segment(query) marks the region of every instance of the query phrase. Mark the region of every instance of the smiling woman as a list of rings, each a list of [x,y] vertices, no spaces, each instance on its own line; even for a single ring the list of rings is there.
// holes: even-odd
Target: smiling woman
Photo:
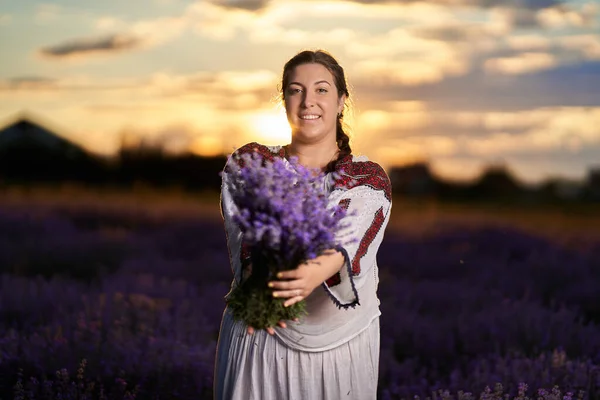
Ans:
[[[276,145],[282,143],[286,143],[290,141],[291,133],[291,129],[286,117],[285,112],[261,112],[251,117],[252,132],[248,132],[260,142],[266,145]]]
[[[294,163],[321,171],[316,183],[326,189],[328,206],[345,208],[350,216],[335,236],[345,239],[352,235],[355,240],[327,250],[311,260],[304,260],[294,269],[280,272],[275,280],[260,282],[273,290],[272,296],[282,300],[284,308],[305,300],[307,314],[296,320],[279,322],[275,326],[253,327],[234,317],[232,310],[228,305],[223,314],[216,355],[214,385],[214,400],[283,400],[287,399],[356,400],[376,400],[379,369],[379,328],[378,269],[376,257],[391,212],[391,188],[389,178],[380,166],[363,156],[355,156],[350,148],[349,137],[344,130],[344,114],[349,93],[343,69],[331,55],[322,51],[303,51],[292,58],[284,66],[280,87],[285,113],[265,112],[252,117],[251,123],[261,141],[274,144],[268,145],[252,142],[236,150],[228,162],[222,175],[221,204],[233,276],[230,294],[252,278],[261,279],[260,266],[253,270],[254,257],[236,216],[249,212],[244,201],[234,200],[230,188],[240,187],[253,197],[250,175],[234,175],[235,163],[246,155],[257,154],[265,160],[278,162],[293,175],[297,173]],[[308,230],[296,233],[293,240],[320,240],[308,235]],[[257,226],[267,227],[270,222],[257,218]],[[307,199],[300,199],[303,206],[311,203]],[[300,210],[286,209],[291,215]]]

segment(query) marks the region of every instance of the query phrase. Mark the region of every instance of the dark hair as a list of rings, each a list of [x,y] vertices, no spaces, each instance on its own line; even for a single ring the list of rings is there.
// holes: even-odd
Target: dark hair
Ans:
[[[338,92],[338,97],[345,95],[348,99],[349,93],[343,68],[339,64],[328,52],[321,50],[314,51],[306,50],[297,54],[286,63],[283,70],[282,78],[281,91],[282,99],[285,100],[285,91],[290,79],[290,75],[297,66],[305,64],[316,63],[320,64],[327,68],[334,78],[334,82]],[[329,163],[325,168],[327,172],[334,170],[338,161],[351,154],[350,139],[343,129],[343,110],[338,116],[336,123],[336,139],[339,150],[338,157]]]

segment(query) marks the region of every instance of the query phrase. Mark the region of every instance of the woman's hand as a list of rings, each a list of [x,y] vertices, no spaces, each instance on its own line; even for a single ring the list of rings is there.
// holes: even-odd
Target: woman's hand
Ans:
[[[344,257],[339,251],[333,250],[329,250],[322,255],[314,259],[300,265],[295,270],[282,271],[278,273],[277,277],[279,280],[268,282],[268,286],[274,289],[273,294],[274,297],[288,299],[284,302],[284,306],[288,307],[308,297],[316,287],[317,287],[340,270],[344,263]]]
[[[275,335],[275,331],[273,327],[268,327],[264,329],[271,335]],[[255,330],[252,326],[248,326],[247,328],[247,332],[250,336],[251,335],[255,332]],[[286,328],[287,326],[284,320],[280,321],[279,321],[277,325],[282,328]],[[299,320],[300,319],[296,318],[292,320],[295,322],[298,322]]]
[[[250,276],[252,273],[252,264],[248,264],[243,270],[242,273],[242,281],[246,281]],[[247,332],[250,336],[251,335],[255,332],[255,328],[251,326],[247,326]],[[268,327],[264,329],[271,335],[275,335],[275,331],[273,327]],[[286,328],[287,326],[284,320],[280,321],[276,324],[282,328]],[[298,318],[296,318],[292,321],[297,322]]]
[[[288,299],[284,302],[284,306],[288,307],[306,298],[317,287],[340,270],[344,263],[344,256],[339,251],[333,250],[329,250],[322,255],[314,259],[300,265],[296,269],[287,271],[282,271],[278,273],[277,280],[268,282],[268,286],[273,289],[273,296],[277,298]],[[255,332],[255,328],[251,326],[247,326],[247,333],[251,335]],[[275,331],[273,327],[264,328],[270,335],[274,335]],[[286,321],[280,321],[276,324],[282,328],[287,328]],[[248,273],[246,274],[251,275],[251,265]],[[298,322],[298,317],[292,321]]]

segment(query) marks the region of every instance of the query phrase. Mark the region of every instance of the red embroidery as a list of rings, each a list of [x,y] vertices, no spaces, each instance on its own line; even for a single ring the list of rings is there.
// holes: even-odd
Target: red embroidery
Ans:
[[[326,284],[328,287],[332,287],[341,283],[341,276],[339,272],[338,272],[332,276],[328,279],[326,280]]]
[[[332,276],[328,279],[326,281],[327,286],[330,287],[337,285],[341,283],[341,276],[339,272],[337,272]],[[351,199],[343,199],[339,201],[339,206],[346,210],[348,210],[350,203]]]
[[[363,185],[368,186],[378,191],[382,191],[387,199],[391,201],[391,184],[388,176],[381,166],[376,163],[370,161],[362,162],[353,162],[346,157],[338,163],[337,169],[343,171],[342,175],[335,183],[335,188],[350,188]]]
[[[346,210],[348,210],[350,204],[350,200],[351,199],[348,198],[340,200],[339,205],[341,207]]]
[[[238,157],[244,154],[248,154],[257,153],[261,155],[265,160],[273,162],[276,156],[283,158],[285,154],[282,146],[278,153],[272,151],[269,147],[260,144],[256,142],[252,142],[245,145],[237,149],[232,155],[232,157]],[[243,166],[243,161],[239,158],[237,159],[239,166]]]
[[[352,261],[352,274],[355,276],[360,274],[360,263],[361,259],[367,252],[369,247],[373,241],[377,234],[381,228],[385,219],[383,211],[383,207],[381,207],[375,214],[374,218],[370,226],[367,230],[360,243],[357,251]]]

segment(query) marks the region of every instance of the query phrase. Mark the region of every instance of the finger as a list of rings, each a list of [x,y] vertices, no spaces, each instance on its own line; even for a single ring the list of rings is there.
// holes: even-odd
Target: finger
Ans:
[[[272,281],[268,283],[268,287],[277,290],[291,290],[296,289],[305,285],[305,283],[303,279],[299,278],[299,279],[280,281]]]
[[[299,280],[289,280],[287,281],[274,281],[268,282],[268,287],[271,288],[278,290],[289,290],[293,288],[298,286],[300,284]]]
[[[285,279],[289,280],[290,279],[296,279],[300,277],[298,269],[292,269],[294,270],[281,271],[277,274],[277,278],[280,279]]]
[[[303,291],[300,289],[292,289],[294,290],[276,291],[272,292],[273,297],[278,298],[285,298],[302,297]]]
[[[273,328],[271,327],[267,327],[266,330],[269,333],[267,334],[274,335],[275,333],[275,332]]]
[[[278,322],[278,326],[280,326],[282,328],[286,328],[287,326],[285,322],[286,321],[280,321]]]
[[[254,332],[254,328],[252,326],[248,326],[247,329],[247,334],[252,335]]]
[[[284,307],[288,307],[303,300],[304,298],[301,296],[296,296],[284,302]]]

